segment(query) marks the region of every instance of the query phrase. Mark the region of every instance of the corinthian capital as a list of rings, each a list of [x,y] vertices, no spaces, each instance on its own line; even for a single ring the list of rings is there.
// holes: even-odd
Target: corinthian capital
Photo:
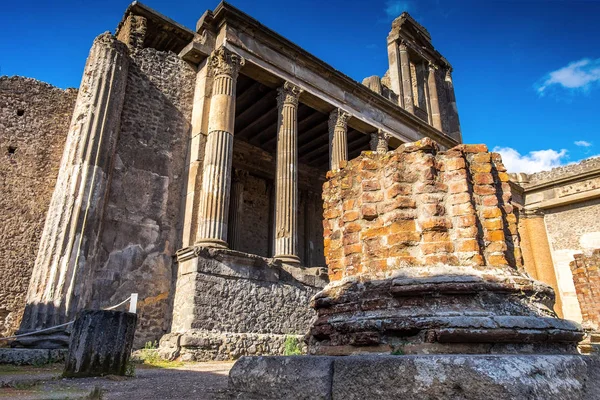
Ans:
[[[388,142],[391,136],[390,134],[383,131],[380,128],[377,132],[371,133],[370,147],[372,151],[376,151],[378,153],[386,153],[388,150]]]
[[[228,75],[235,79],[237,76],[241,67],[245,65],[245,59],[237,54],[234,53],[230,50],[222,46],[211,53],[210,66],[214,76],[223,74]]]
[[[291,83],[286,81],[283,86],[279,87],[277,91],[278,91],[277,101],[278,103],[278,107],[280,107],[284,104],[291,104],[297,106],[298,102],[299,96],[302,91],[299,87]]]
[[[329,123],[329,131],[333,131],[335,127],[344,128],[342,129],[347,129],[347,124],[350,114],[346,112],[341,109],[335,109],[330,113],[329,120],[328,125]]]

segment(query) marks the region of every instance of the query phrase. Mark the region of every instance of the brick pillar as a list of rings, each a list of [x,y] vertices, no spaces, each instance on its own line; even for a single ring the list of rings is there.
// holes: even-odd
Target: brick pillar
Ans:
[[[348,160],[347,131],[347,122],[350,115],[342,110],[340,109],[336,109],[330,113],[328,128],[329,127],[330,170],[334,170],[339,169],[341,163]]]
[[[297,117],[298,99],[301,92],[300,88],[288,82],[278,89],[278,107],[279,111],[278,124],[278,130],[275,192],[275,258],[279,259],[288,264],[300,264],[300,259],[298,255],[298,234],[297,230],[298,206],[298,157],[297,136],[298,124]]]
[[[210,62],[214,78],[212,95],[209,114],[208,135],[206,142],[201,195],[200,195],[198,219],[199,223],[196,244],[202,246],[227,248],[227,224],[231,178],[231,169],[233,145],[233,135],[235,116],[235,97],[236,83],[239,70],[244,64],[244,59],[225,48],[221,47],[213,52]]]

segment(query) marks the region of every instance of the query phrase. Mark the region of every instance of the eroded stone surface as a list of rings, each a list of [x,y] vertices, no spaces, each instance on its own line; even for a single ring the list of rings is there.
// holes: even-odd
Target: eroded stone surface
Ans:
[[[453,353],[576,352],[575,345],[583,336],[578,324],[555,318],[553,310],[554,294],[551,288],[533,280],[524,273],[517,231],[517,220],[510,203],[511,192],[506,171],[498,154],[489,153],[484,145],[461,145],[442,153],[429,138],[418,142],[405,144],[388,153],[365,153],[348,163],[342,170],[330,172],[323,191],[325,245],[331,283],[311,300],[318,317],[311,328],[309,341],[310,351],[315,354],[351,354],[360,352]]]

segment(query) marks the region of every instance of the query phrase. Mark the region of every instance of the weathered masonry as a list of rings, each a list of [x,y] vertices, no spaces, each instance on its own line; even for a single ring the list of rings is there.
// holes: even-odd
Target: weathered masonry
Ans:
[[[582,162],[532,174],[515,174],[512,178],[513,193],[517,194],[515,201],[520,205],[519,231],[522,241],[523,256],[530,276],[552,286],[556,294],[556,312],[565,318],[579,322],[590,332],[594,332],[591,336],[593,340],[598,341],[599,322],[596,316],[600,311],[600,288],[595,270],[598,264],[596,255],[600,245],[600,158],[591,158]]]
[[[328,282],[324,267],[322,186],[328,170],[337,170],[364,151],[385,152],[406,143],[430,137],[446,150],[462,142],[449,63],[433,48],[429,33],[405,12],[394,21],[388,40],[389,70],[381,77],[371,76],[359,84],[225,2],[201,17],[194,32],[135,1],[127,10],[114,36],[107,32],[97,37],[90,51],[65,144],[61,164],[36,257],[30,281],[21,333],[67,322],[82,308],[98,308],[118,303],[132,292],[140,293],[137,345],[164,337],[163,348],[191,359],[224,358],[246,354],[281,353],[285,334],[305,334],[313,315],[308,299]],[[54,333],[19,341],[22,346],[63,346],[67,334]]]

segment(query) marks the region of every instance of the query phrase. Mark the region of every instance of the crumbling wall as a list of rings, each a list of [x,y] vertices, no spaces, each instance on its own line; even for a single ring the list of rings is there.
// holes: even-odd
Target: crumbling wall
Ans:
[[[572,272],[574,284],[582,314],[584,327],[596,331],[600,330],[600,249],[595,249],[591,254],[579,254],[575,255],[574,260],[570,264],[570,268]]]
[[[119,303],[133,292],[139,293],[138,320],[135,346],[158,339],[170,329],[172,286],[175,278],[174,255],[181,246],[181,198],[184,190],[186,153],[189,135],[195,75],[195,69],[173,53],[147,48],[132,50],[120,132],[111,179],[110,192],[103,222],[102,252],[96,261],[94,283],[94,306],[99,307]]]
[[[405,144],[390,152],[384,154],[365,152],[338,171],[330,171],[323,190],[325,251],[330,279],[336,281],[348,276],[361,275],[382,278],[392,271],[409,266],[430,266],[438,264],[457,266],[503,266],[522,269],[522,259],[518,243],[517,222],[510,200],[509,177],[498,153],[488,153],[485,145],[461,145],[444,152],[439,151],[435,143],[427,138],[414,143]]]
[[[62,90],[45,83],[29,78],[2,76],[0,81],[0,221],[0,273],[2,280],[0,287],[0,335],[9,335],[18,328],[25,304],[25,298],[43,227],[56,179],[66,137],[77,94],[75,89]]]

